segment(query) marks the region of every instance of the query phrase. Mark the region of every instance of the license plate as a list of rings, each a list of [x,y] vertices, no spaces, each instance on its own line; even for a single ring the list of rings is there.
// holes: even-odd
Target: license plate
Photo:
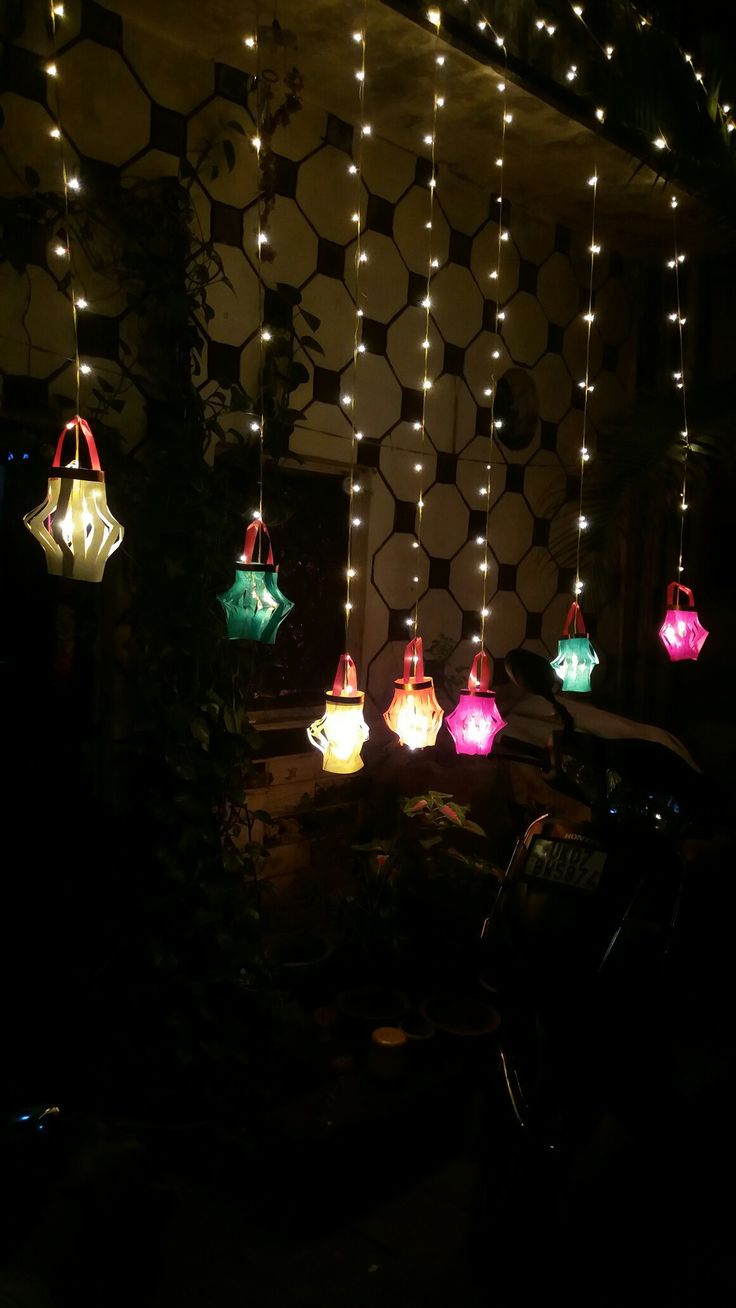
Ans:
[[[530,878],[543,880],[577,889],[592,891],[597,889],[606,860],[606,853],[582,842],[535,836],[532,841],[524,868],[524,875]]]

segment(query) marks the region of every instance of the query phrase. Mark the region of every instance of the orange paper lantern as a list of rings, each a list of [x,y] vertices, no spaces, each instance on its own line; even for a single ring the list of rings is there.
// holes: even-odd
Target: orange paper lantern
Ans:
[[[387,726],[399,737],[399,743],[413,750],[434,746],[445,713],[437,699],[432,678],[424,676],[423,646],[421,638],[415,638],[406,645],[404,656],[404,677],[396,680],[392,702],[383,716]]]

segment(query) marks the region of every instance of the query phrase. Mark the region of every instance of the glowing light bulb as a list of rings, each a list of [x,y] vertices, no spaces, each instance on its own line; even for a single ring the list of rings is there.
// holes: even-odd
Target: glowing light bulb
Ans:
[[[265,343],[272,341],[272,334],[267,328],[263,328],[261,332],[261,338]]]
[[[257,237],[257,243],[259,247],[268,243],[268,236],[263,232],[258,232]]]
[[[68,249],[64,246],[60,244],[54,247],[54,252],[57,256],[62,257],[68,255]]]
[[[483,545],[485,544],[485,540],[483,536],[477,536],[475,542],[478,545]]]
[[[372,131],[372,126],[369,124],[363,124],[361,127],[361,133],[363,136],[367,136],[371,135]]]
[[[358,527],[362,525],[362,519],[359,517],[352,517],[352,526]]]
[[[421,472],[423,469],[423,465],[420,463],[416,463],[414,466],[414,470],[417,472]]]
[[[364,71],[361,69],[355,71],[355,75],[356,79],[362,82],[365,77]]]
[[[58,74],[58,66],[54,63],[50,63],[46,65],[45,71],[47,76],[52,77],[56,77]]]
[[[577,66],[573,65],[566,71],[566,79],[571,82],[575,80],[577,76]]]
[[[254,135],[251,139],[251,143],[257,151],[261,149],[262,144],[262,140],[258,135]]]
[[[355,434],[355,440],[359,442],[363,440],[363,433],[360,431],[355,431],[354,436]]]
[[[258,433],[260,430],[260,426],[258,422],[254,421],[250,425],[250,431],[253,433]]]
[[[53,127],[50,131],[50,136],[54,139],[61,139],[62,134],[60,129],[57,127]]]
[[[598,107],[595,111],[595,116],[602,124],[605,120],[605,111],[602,107]]]
[[[424,144],[430,145],[434,143],[434,138],[432,134],[428,134],[423,137]]]
[[[348,167],[348,172],[352,175],[356,175],[358,171],[357,167],[353,162]]]
[[[504,122],[507,124],[511,124],[513,121],[513,114],[508,112],[504,114]]]
[[[582,6],[578,5],[573,5],[573,11],[577,17],[581,18],[583,15],[583,10]]]
[[[255,36],[249,35],[244,38],[244,44],[250,49],[255,48],[256,44],[256,40]]]
[[[85,297],[78,297],[75,301],[75,307],[79,309],[86,309],[88,306],[88,302]]]
[[[90,365],[86,363],[80,363],[80,372],[85,375],[89,375],[92,370]]]
[[[53,13],[55,17],[63,18],[65,15],[65,8],[63,3],[58,3],[53,5]]]
[[[439,9],[434,7],[427,10],[427,19],[433,26],[439,27],[441,23],[441,13]]]
[[[68,179],[68,188],[76,192],[81,191],[81,184],[80,180],[76,175]]]
[[[653,142],[654,147],[659,150],[664,150],[667,146],[667,142],[665,138],[660,135]]]
[[[352,404],[352,396],[348,394],[341,395],[341,404],[347,407]]]
[[[615,52],[615,48],[609,45],[605,48],[605,52],[606,58],[610,60]]]

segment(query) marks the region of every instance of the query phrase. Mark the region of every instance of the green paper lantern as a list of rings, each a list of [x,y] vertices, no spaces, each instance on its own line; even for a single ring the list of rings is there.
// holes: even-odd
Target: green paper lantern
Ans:
[[[226,615],[228,638],[232,640],[250,640],[273,645],[279,627],[293,607],[293,602],[284,596],[278,585],[278,567],[274,563],[268,531],[261,519],[256,519],[247,529],[243,554],[236,564],[235,578],[230,588],[218,596]],[[261,535],[265,536],[268,546],[266,562],[253,562],[253,555],[257,541],[260,555]]]
[[[580,607],[577,602],[573,602],[568,613],[561,638],[559,639],[557,656],[550,664],[562,682],[561,690],[582,693],[590,692],[591,671],[599,664],[599,658],[587,635]],[[568,634],[572,626],[572,635]]]

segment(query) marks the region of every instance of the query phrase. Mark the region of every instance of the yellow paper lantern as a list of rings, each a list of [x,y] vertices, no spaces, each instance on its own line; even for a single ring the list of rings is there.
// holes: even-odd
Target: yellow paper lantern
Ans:
[[[104,473],[101,468],[95,440],[87,422],[78,415],[63,427],[58,441],[54,459],[49,475],[47,496],[43,503],[25,515],[23,522],[44,548],[49,574],[90,582],[101,582],[107,559],[122,543],[124,530],[110,510],[107,501]],[[61,460],[65,438],[73,430],[75,434],[75,456],[69,463],[62,467]],[[80,433],[87,446],[89,466],[80,466]]]
[[[421,637],[411,640],[406,646],[404,656],[404,677],[396,680],[392,702],[383,716],[387,726],[399,737],[399,743],[413,750],[434,746],[445,713],[437,699],[432,678],[424,676],[423,645]]]
[[[357,689],[357,669],[350,655],[344,653],[340,658],[332,689],[326,693],[325,713],[306,730],[310,741],[323,755],[323,770],[340,774],[349,774],[361,770],[364,766],[361,756],[361,749],[370,732],[363,716],[364,694]]]

